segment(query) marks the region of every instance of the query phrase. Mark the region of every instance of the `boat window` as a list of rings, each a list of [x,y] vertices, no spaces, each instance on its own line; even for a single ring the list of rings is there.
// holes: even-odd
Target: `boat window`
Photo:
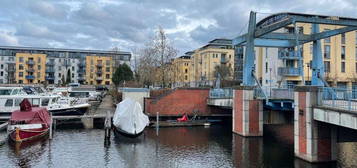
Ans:
[[[41,106],[48,106],[49,102],[49,99],[45,98],[41,100]]]
[[[0,90],[0,95],[10,95],[11,93],[11,89],[6,89],[4,90]]]
[[[53,98],[51,103],[56,103],[57,102],[57,98]]]
[[[14,89],[12,93],[12,95],[17,95],[19,91],[19,89]]]
[[[32,105],[39,105],[40,103],[40,99],[38,98],[34,98],[32,101]]]
[[[13,105],[13,99],[7,99],[5,105],[5,107],[12,107]]]
[[[15,106],[19,106],[19,105],[22,101],[24,99],[15,99]]]

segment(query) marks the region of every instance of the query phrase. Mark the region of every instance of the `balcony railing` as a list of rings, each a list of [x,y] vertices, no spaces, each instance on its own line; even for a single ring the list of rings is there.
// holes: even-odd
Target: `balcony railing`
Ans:
[[[99,67],[103,67],[103,64],[98,64],[95,66]]]
[[[55,80],[55,77],[51,76],[46,76],[45,79],[48,80]]]
[[[26,75],[25,78],[28,79],[35,79],[35,76],[33,75]]]
[[[233,89],[229,88],[225,88],[223,89],[211,89],[209,92],[209,98],[218,98],[222,99],[226,98],[228,99],[233,98]]]
[[[54,73],[56,71],[53,69],[46,69],[46,73]]]
[[[28,72],[34,72],[36,71],[32,68],[28,68],[27,71]]]
[[[102,71],[97,71],[96,73],[99,75],[103,74],[102,73]]]
[[[81,76],[79,77],[78,78],[79,81],[84,81],[85,79],[85,77],[83,76]]]
[[[48,62],[47,61],[46,66],[54,66],[56,64],[53,62]]]
[[[26,63],[30,65],[34,65],[36,63],[32,60],[28,60]]]
[[[288,67],[279,67],[278,70],[278,74],[282,76],[299,76],[300,74],[299,70],[298,68]]]
[[[96,77],[97,82],[98,81],[102,81],[103,79],[103,77]]]
[[[290,51],[280,50],[278,55],[279,59],[291,59],[295,60],[300,58],[298,56],[297,53],[296,55],[294,51]]]

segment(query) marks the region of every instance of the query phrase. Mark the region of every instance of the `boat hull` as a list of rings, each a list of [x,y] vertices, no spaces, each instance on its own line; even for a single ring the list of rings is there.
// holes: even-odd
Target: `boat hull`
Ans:
[[[52,113],[52,115],[56,116],[71,115],[82,115],[86,113],[88,109],[88,107],[83,107],[81,108],[73,108],[63,109],[49,110],[50,113]]]
[[[125,131],[121,129],[114,126],[114,132],[115,134],[119,134],[123,136],[131,138],[135,138],[141,135],[144,131],[140,132],[136,134],[132,134]]]
[[[9,136],[9,139],[15,142],[22,142],[39,139],[46,136],[49,132],[49,128],[44,128],[39,129],[20,129],[11,131],[8,136]]]

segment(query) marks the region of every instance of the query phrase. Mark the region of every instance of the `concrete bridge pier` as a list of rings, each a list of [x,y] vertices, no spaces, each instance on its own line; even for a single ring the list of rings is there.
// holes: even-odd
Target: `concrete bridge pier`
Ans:
[[[233,123],[233,132],[242,136],[250,137],[251,136],[263,136],[263,104],[262,100],[254,99],[254,86],[242,86],[233,90],[233,114],[232,116],[233,120],[232,125]]]
[[[317,105],[318,95],[318,86],[299,86],[295,88],[294,99],[295,104],[294,113],[294,150],[295,156],[301,159],[305,160],[309,162],[319,162],[336,161],[336,150],[337,146],[336,137],[336,130],[335,126],[329,124],[325,124],[314,120],[313,115],[313,107]]]

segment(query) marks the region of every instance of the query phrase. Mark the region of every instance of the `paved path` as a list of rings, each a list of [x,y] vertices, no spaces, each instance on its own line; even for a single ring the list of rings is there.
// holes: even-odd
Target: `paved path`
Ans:
[[[102,101],[99,106],[96,110],[95,114],[107,114],[105,113],[109,110],[112,114],[114,114],[115,108],[114,106],[113,108],[113,99],[111,95],[107,94],[102,100]]]

